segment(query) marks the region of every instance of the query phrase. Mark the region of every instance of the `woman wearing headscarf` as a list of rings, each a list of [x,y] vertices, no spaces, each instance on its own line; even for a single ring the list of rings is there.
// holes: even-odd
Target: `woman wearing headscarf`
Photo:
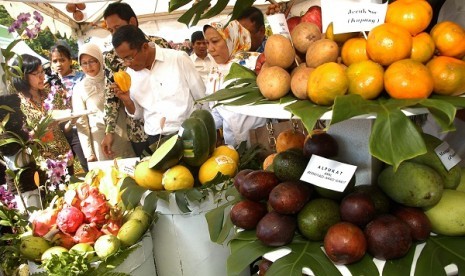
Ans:
[[[208,42],[208,51],[214,59],[217,65],[211,69],[206,90],[206,95],[211,94],[221,89],[225,88],[230,81],[225,82],[223,78],[228,74],[232,64],[237,63],[252,70],[254,69],[257,58],[260,53],[252,52],[247,52],[251,46],[251,40],[249,32],[236,20],[226,23],[214,22],[204,26],[203,29],[205,38]],[[212,111],[217,128],[223,128],[223,133],[225,144],[235,146],[239,145],[241,142],[249,140],[249,130],[265,125],[267,119],[239,114],[229,110],[222,106],[216,106]]]
[[[106,160],[118,157],[133,157],[134,153],[126,135],[126,131],[125,112],[123,108],[120,108],[114,140],[114,156],[105,156],[100,142],[101,142],[105,136],[104,107],[104,89],[105,83],[104,79],[103,54],[97,45],[90,43],[81,46],[78,57],[79,63],[86,77],[74,87],[72,100],[73,108],[73,112],[77,114],[88,111],[93,113],[80,117],[76,122],[79,138],[86,158],[88,162]]]

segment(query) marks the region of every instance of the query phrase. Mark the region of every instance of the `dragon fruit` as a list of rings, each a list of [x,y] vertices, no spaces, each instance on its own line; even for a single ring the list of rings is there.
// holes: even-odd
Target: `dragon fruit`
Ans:
[[[92,223],[88,224],[82,224],[76,232],[74,236],[74,241],[77,243],[88,243],[93,244],[99,237],[103,235],[103,233],[99,230],[95,224],[96,223]]]
[[[77,243],[74,240],[73,236],[66,234],[62,232],[57,232],[53,237],[51,241],[53,246],[61,246],[69,250],[72,247]]]
[[[58,213],[57,220],[57,224],[59,229],[63,232],[69,234],[74,234],[79,227],[84,221],[84,214],[77,208],[73,206],[66,206]]]
[[[108,214],[110,210],[110,206],[107,201],[105,196],[99,192],[98,188],[94,187],[90,187],[88,193],[87,197],[81,200],[81,210],[85,217],[85,221],[88,223],[95,223],[100,226],[106,222],[108,218]]]
[[[121,209],[115,206],[111,206],[109,214],[109,217],[106,222],[101,228],[101,231],[105,234],[111,234],[116,236],[123,222],[123,213]]]
[[[46,209],[37,211],[32,217],[32,221],[33,235],[42,237],[44,236],[56,227],[57,216],[58,214],[58,210],[48,208]]]

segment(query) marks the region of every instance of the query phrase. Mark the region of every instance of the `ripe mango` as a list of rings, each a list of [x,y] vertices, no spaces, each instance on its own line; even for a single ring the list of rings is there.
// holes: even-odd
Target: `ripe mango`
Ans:
[[[428,207],[434,205],[440,200],[443,190],[444,182],[441,176],[433,169],[428,166],[412,162],[406,161],[401,163],[395,173],[392,166],[385,168],[380,174],[378,178],[378,185],[390,198],[399,203],[412,207]]]
[[[465,193],[460,191],[445,189],[439,202],[435,205],[424,210],[431,223],[432,231],[438,234],[453,236],[460,236],[465,235]]]
[[[133,245],[138,242],[146,231],[147,230],[146,225],[138,219],[130,219],[122,225],[118,232],[117,237],[121,242],[122,247],[129,247]]]
[[[429,166],[438,172],[444,181],[444,189],[455,189],[459,185],[461,178],[461,170],[459,166],[455,166],[448,171],[443,164],[441,160],[437,155],[434,150],[434,149],[444,142],[437,137],[424,133],[422,135],[427,149],[427,151],[425,154],[421,155],[409,160],[409,161]]]

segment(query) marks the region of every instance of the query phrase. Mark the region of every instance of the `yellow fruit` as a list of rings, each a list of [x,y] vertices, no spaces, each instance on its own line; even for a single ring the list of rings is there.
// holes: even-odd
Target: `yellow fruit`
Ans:
[[[149,168],[149,161],[147,160],[141,162],[136,165],[134,173],[134,178],[137,184],[142,187],[152,190],[163,190],[162,181],[163,172],[161,171]]]
[[[349,66],[346,71],[349,81],[348,94],[359,94],[362,98],[367,99],[374,99],[380,95],[384,88],[383,82],[384,70],[381,65],[370,60],[353,63]]]
[[[218,147],[217,147],[212,154],[212,156],[216,156],[223,155],[227,156],[234,160],[235,163],[238,164],[240,159],[239,154],[231,145],[223,145]]]
[[[220,155],[216,156],[212,156],[200,167],[199,174],[199,180],[201,184],[205,184],[205,183],[214,179],[216,175],[220,172],[224,175],[227,175],[231,177],[234,177],[237,171],[237,163],[231,158],[225,155]]]
[[[187,189],[194,187],[194,178],[192,174],[189,169],[184,166],[180,165],[176,165],[166,171],[163,175],[162,180],[162,184],[165,190],[174,191],[174,190]]]
[[[334,34],[333,29],[333,22],[331,22],[328,26],[327,31],[326,29],[325,37],[334,41],[338,43],[343,43],[349,39],[352,38],[357,37],[359,34],[359,32],[355,32],[345,33]]]
[[[120,70],[118,72],[114,73],[113,77],[115,82],[121,90],[125,92],[129,91],[131,84],[131,78],[129,74],[126,71]]]
[[[308,87],[307,91],[310,100],[316,104],[321,105],[332,105],[336,97],[337,96],[346,94],[348,89],[349,83],[347,76],[344,69],[338,64],[334,62],[329,62],[319,66],[313,71],[308,80]]]

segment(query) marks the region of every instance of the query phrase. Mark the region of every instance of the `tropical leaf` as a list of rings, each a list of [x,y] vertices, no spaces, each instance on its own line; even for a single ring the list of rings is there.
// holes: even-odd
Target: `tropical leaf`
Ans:
[[[143,209],[145,211],[150,214],[154,214],[155,210],[156,211],[158,200],[158,196],[156,192],[152,192],[148,194],[147,194],[144,200]]]
[[[406,255],[400,258],[393,260],[387,260],[384,265],[382,273],[383,276],[391,276],[406,275],[410,275],[413,259],[414,261],[414,256],[417,244],[413,244]]]
[[[223,101],[233,99],[243,95],[250,92],[253,89],[249,87],[237,87],[239,88],[221,89],[212,94],[197,100],[197,102],[220,101]]]
[[[329,111],[329,107],[322,106],[316,105],[309,101],[298,101],[288,105],[284,109],[289,111],[294,115],[300,118],[306,129],[310,132],[314,127],[316,123],[321,117],[324,114]]]
[[[446,101],[435,99],[426,99],[422,101],[421,100],[420,105],[426,107],[433,116],[435,120],[442,129],[444,131],[451,131],[456,129],[453,123],[455,117],[456,111],[456,107],[452,104]]]
[[[371,101],[363,99],[360,95],[352,94],[353,95],[338,96],[335,100],[333,107],[332,117],[331,121],[331,125],[350,119],[356,116],[371,114],[376,114],[379,108],[379,105],[377,101]]]
[[[247,9],[252,6],[255,1],[256,0],[242,0],[240,1],[236,1],[234,6],[232,14],[230,19],[231,21],[236,19]]]
[[[232,80],[237,79],[249,79],[256,80],[256,75],[254,71],[248,68],[237,63],[233,63],[230,68],[229,73],[225,76],[224,81]]]
[[[195,2],[192,6],[192,7],[188,9],[185,13],[178,18],[178,21],[187,25],[188,26],[193,26],[197,25],[197,24],[201,18],[201,16],[204,12],[204,11],[208,9],[210,5],[210,0],[201,0],[203,1]]]
[[[194,0],[170,0],[169,3],[169,12],[171,12],[178,9],[183,6],[193,1]]]
[[[350,264],[346,265],[347,269],[351,272],[352,275],[378,275],[379,273],[378,269],[373,260],[373,257],[367,253],[362,259],[355,263]],[[404,274],[399,274],[395,276],[402,275],[406,275]]]
[[[261,93],[258,89],[254,89],[250,91],[250,92],[227,103],[228,106],[243,106],[251,104],[254,104],[261,100],[263,100],[263,97]]]
[[[219,0],[218,2],[200,17],[203,19],[208,19],[217,15],[221,13],[226,7],[229,1],[227,0]]]

